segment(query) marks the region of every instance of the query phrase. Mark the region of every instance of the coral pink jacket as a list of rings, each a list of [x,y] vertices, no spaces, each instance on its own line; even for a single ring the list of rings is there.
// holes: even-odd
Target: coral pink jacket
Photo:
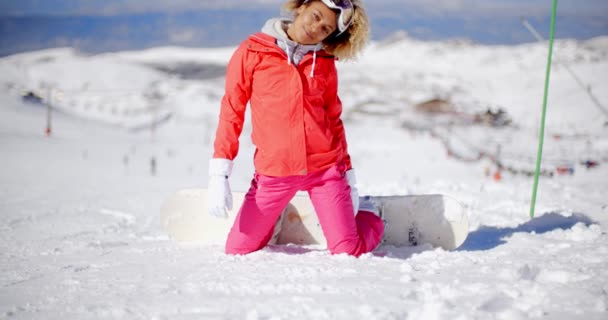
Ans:
[[[343,124],[341,120],[342,104],[337,94],[338,83],[334,57],[321,50],[314,53],[308,53],[297,66],[289,62],[286,53],[276,45],[275,38],[263,33],[256,33],[243,42],[234,53],[228,65],[226,75],[225,94],[222,100],[219,123],[214,144],[214,158],[223,158],[233,160],[237,155],[239,147],[239,137],[242,131],[247,103],[251,105],[252,133],[252,140],[256,147],[254,162],[256,172],[268,176],[280,176],[303,175],[325,169],[343,161],[348,171],[351,167]]]

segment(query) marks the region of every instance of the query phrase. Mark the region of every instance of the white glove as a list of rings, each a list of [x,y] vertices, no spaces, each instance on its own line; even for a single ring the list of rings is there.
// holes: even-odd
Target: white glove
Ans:
[[[356,182],[357,183],[354,169],[349,169],[351,170],[346,171],[346,177],[349,185],[351,189],[351,198],[353,205],[354,215],[356,216],[359,210],[359,197],[358,190],[356,186]]]
[[[228,178],[231,173],[233,165],[233,161],[226,159],[215,158],[210,160],[209,167],[209,177],[207,203],[208,212],[211,216],[226,218],[228,217],[227,210],[232,210],[233,200]]]

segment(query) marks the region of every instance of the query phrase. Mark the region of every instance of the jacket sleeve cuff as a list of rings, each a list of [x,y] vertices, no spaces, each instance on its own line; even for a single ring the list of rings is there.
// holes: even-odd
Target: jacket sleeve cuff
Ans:
[[[233,166],[233,161],[227,159],[217,158],[212,158],[209,163],[209,175],[212,176],[222,176],[229,177],[231,174]]]

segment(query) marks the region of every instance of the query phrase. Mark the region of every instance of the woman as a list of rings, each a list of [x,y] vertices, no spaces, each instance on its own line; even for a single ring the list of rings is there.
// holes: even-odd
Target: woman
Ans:
[[[292,19],[270,19],[260,32],[252,35],[240,45],[233,55],[227,67],[225,94],[222,101],[213,154],[209,167],[208,205],[210,215],[226,216],[226,209],[232,208],[232,197],[228,180],[239,146],[238,139],[242,131],[247,103],[251,105],[252,139],[256,147],[254,158],[255,174],[226,242],[226,254],[246,254],[264,248],[272,237],[275,224],[281,213],[297,191],[307,191],[317,214],[331,254],[345,253],[356,256],[372,251],[380,242],[384,229],[382,220],[372,212],[359,210],[359,200],[342,122],[340,118],[342,107],[338,94],[338,84],[335,59],[352,59],[363,49],[368,37],[368,21],[360,0],[290,0],[283,7],[292,14]]]

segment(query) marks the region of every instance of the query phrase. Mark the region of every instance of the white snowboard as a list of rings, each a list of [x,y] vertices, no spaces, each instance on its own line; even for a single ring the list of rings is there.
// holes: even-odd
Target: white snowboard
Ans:
[[[371,200],[377,205],[385,222],[385,233],[381,244],[399,246],[409,246],[427,243],[448,250],[458,248],[465,240],[468,234],[468,218],[465,208],[453,198],[443,195],[410,195],[406,196],[371,196]],[[246,193],[233,192],[234,205],[228,219],[217,218],[207,214],[206,199],[207,189],[187,189],[178,191],[167,199],[162,206],[160,214],[161,223],[171,238],[177,241],[198,242],[205,244],[224,244],[228,233]],[[296,195],[284,211],[275,239],[277,244],[292,243],[302,245],[325,245],[326,242],[313,207],[307,195]]]

